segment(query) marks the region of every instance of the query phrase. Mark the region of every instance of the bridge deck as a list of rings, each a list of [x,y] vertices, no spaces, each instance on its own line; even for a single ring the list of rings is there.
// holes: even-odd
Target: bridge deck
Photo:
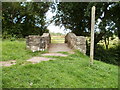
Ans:
[[[74,50],[70,49],[66,43],[51,43],[48,50],[50,52],[68,52],[72,53],[73,51]]]

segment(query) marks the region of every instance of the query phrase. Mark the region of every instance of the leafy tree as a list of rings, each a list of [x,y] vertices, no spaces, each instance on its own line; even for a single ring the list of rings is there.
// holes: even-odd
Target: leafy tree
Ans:
[[[70,29],[74,33],[77,35],[90,36],[91,19],[91,8],[93,5],[96,6],[96,25],[98,29],[96,29],[95,34],[95,46],[101,39],[102,41],[103,37],[108,37],[114,35],[112,34],[117,34],[120,28],[120,18],[119,11],[117,11],[120,7],[120,3],[118,2],[110,2],[98,3],[78,2],[70,3],[72,2],[63,2],[58,5],[58,10],[56,16],[53,17],[53,22],[54,20],[56,25],[61,25],[65,26],[66,29]]]
[[[44,24],[46,24],[45,21],[45,13],[48,11],[49,7],[49,3],[44,3],[32,2],[34,3],[26,2],[4,2],[2,3],[3,7],[2,5],[3,11],[2,9],[3,17],[3,22],[2,20],[3,27],[2,34],[3,32],[3,36],[5,39],[7,35],[11,35],[12,37],[15,36],[20,37],[24,37],[31,34],[38,34],[40,35],[45,32],[47,32],[49,31],[45,29],[48,27]]]

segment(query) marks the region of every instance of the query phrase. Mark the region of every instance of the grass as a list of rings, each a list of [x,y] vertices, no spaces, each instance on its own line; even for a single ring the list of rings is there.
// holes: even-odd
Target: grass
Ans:
[[[2,60],[2,41],[0,37],[0,60]]]
[[[2,42],[3,48],[2,52],[3,60],[3,61],[7,61],[13,59],[17,60],[17,63],[17,64],[10,67],[3,67],[2,70],[2,87],[5,88],[117,88],[118,86],[118,67],[114,65],[108,64],[98,61],[94,61],[94,65],[93,66],[89,66],[89,57],[84,55],[77,51],[76,52],[75,54],[69,54],[66,52],[59,52],[65,54],[69,55],[67,57],[53,56],[48,56],[57,60],[44,61],[40,63],[36,64],[34,64],[28,63],[24,65],[18,64],[18,63],[25,62],[25,60],[32,57],[33,56],[40,56],[42,52],[38,52],[34,53],[26,49],[25,48],[25,41],[12,41],[6,40]]]
[[[59,36],[61,35],[57,36],[51,36],[51,43],[64,43],[65,41],[64,35]]]
[[[15,60],[18,62],[23,62],[25,60],[30,58],[34,56],[40,55],[41,53],[45,53],[43,52],[34,52],[34,53],[27,49],[26,48],[26,44],[25,40],[17,40],[13,41],[7,40],[3,40],[2,43],[2,61]]]

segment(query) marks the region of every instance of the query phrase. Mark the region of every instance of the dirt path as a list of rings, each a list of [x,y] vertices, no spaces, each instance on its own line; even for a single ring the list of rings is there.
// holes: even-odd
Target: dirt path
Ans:
[[[48,48],[49,53],[55,52],[53,53],[58,52],[66,52],[73,53],[73,50],[69,48],[67,44],[65,43],[51,43],[49,49]]]
[[[55,60],[52,58],[40,57],[32,57],[32,58],[27,60],[27,61],[33,63],[31,64],[40,63],[42,61],[44,61]]]
[[[16,64],[16,60],[10,60],[8,61],[0,61],[0,67],[3,66],[10,67],[8,66],[15,65]]]

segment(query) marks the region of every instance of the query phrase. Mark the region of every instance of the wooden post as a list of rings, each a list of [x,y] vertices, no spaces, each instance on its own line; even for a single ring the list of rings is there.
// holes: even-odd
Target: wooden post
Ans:
[[[94,53],[94,32],[95,20],[95,6],[92,7],[91,18],[91,39],[90,52],[90,64],[93,65]]]

